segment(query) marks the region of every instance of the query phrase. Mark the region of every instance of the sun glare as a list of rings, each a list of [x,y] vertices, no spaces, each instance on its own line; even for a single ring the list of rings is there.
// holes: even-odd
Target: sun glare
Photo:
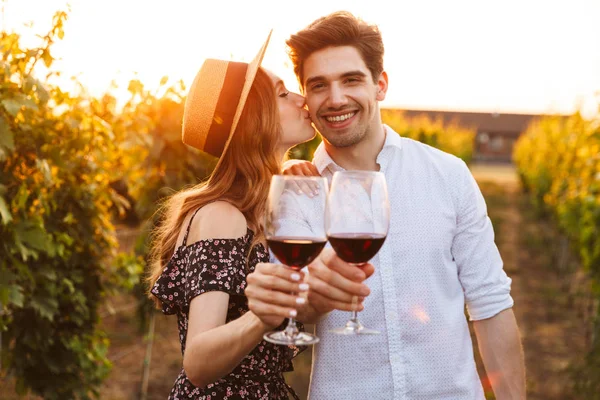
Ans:
[[[595,93],[600,87],[600,26],[594,20],[600,13],[600,2],[577,0],[568,9],[541,1],[519,2],[511,0],[495,5],[468,0],[450,3],[445,1],[410,2],[401,4],[392,12],[385,1],[307,1],[291,12],[285,2],[269,1],[246,2],[238,1],[198,2],[193,1],[75,0],[70,2],[71,12],[65,28],[65,39],[55,46],[55,56],[62,58],[55,65],[65,76],[60,85],[69,86],[68,76],[76,76],[93,95],[107,91],[114,80],[118,85],[117,96],[126,96],[127,81],[136,77],[149,87],[156,87],[163,76],[168,76],[172,83],[180,79],[189,84],[204,59],[210,57],[251,60],[272,27],[274,31],[263,65],[282,77],[288,87],[296,90],[297,84],[285,51],[284,39],[319,16],[340,9],[346,9],[366,20],[380,25],[386,46],[385,66],[390,78],[390,90],[383,106],[424,109],[446,109],[524,112],[573,112],[577,106],[596,111]],[[20,31],[26,41],[35,42],[35,34],[47,32],[54,11],[67,7],[64,0],[7,0],[2,3],[4,28]],[[24,26],[28,21],[34,24],[29,28]]]

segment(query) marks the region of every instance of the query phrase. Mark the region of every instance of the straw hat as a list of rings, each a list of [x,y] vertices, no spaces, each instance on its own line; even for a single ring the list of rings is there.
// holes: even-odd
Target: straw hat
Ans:
[[[245,105],[249,92],[261,63],[271,36],[272,29],[256,57],[249,63],[212,59],[206,59],[197,74],[191,86],[185,103],[183,121],[182,139],[184,143],[217,157],[221,157],[229,145]]]

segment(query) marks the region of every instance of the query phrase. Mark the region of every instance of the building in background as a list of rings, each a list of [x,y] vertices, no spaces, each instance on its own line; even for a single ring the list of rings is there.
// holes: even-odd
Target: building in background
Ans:
[[[487,162],[495,162],[508,163],[512,162],[512,153],[514,144],[521,133],[525,131],[528,125],[533,119],[542,117],[542,115],[474,112],[444,111],[422,110],[401,110],[405,116],[410,118],[425,114],[432,120],[436,120],[442,118],[445,124],[453,122],[465,127],[471,128],[476,130],[474,161]]]

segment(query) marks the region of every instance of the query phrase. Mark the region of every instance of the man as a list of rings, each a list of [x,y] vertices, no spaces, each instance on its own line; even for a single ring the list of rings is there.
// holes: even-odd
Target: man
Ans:
[[[378,29],[345,12],[337,12],[317,20],[288,40],[289,53],[313,122],[323,139],[310,166],[305,163],[288,165],[287,174],[318,174],[330,178],[339,170],[370,170],[384,172],[387,181],[391,207],[390,231],[384,245],[372,262],[364,271],[346,264],[328,250],[308,268],[309,308],[303,312],[308,320],[320,317],[316,331],[322,342],[314,347],[310,395],[315,400],[330,399],[483,399],[484,395],[475,366],[468,326],[464,313],[465,304],[474,326],[481,354],[497,399],[525,399],[525,372],[519,333],[512,309],[513,301],[510,295],[511,280],[504,273],[483,197],[467,166],[460,159],[410,139],[402,138],[381,121],[379,102],[385,99],[389,79],[383,68],[383,43]],[[379,336],[339,336],[329,332],[345,323],[349,306],[353,295],[365,296],[364,286],[358,282],[371,274],[366,283],[370,290],[359,318],[364,325],[382,331]],[[276,268],[266,264],[257,269],[257,275],[275,273]],[[249,277],[250,292],[257,287]]]

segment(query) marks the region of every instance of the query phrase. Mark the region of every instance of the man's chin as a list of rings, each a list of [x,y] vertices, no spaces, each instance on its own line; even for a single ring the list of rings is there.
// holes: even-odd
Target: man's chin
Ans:
[[[320,131],[319,133],[324,140],[332,146],[336,148],[346,148],[351,147],[355,145],[361,141],[354,138],[345,138],[337,136],[331,135],[323,135]]]

